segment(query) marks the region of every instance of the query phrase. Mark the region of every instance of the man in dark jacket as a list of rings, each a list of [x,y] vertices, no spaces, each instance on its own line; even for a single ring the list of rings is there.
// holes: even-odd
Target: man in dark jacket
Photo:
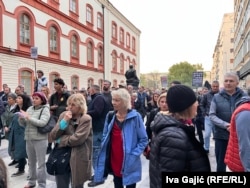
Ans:
[[[111,82],[108,80],[104,80],[103,85],[103,90],[102,94],[106,102],[110,107],[109,111],[110,110],[113,110],[112,99],[110,87],[111,87]]]
[[[215,94],[213,98],[211,103],[209,115],[210,119],[215,126],[214,128],[215,132],[214,131],[215,147],[215,153],[217,165],[217,172],[226,172],[226,165],[224,162],[225,155],[228,143],[229,135],[229,130],[231,118],[232,114],[235,109],[235,104],[240,100],[242,96],[246,96],[247,94],[243,92],[244,91],[237,87],[239,83],[239,78],[237,74],[233,72],[229,72],[231,73],[226,73],[224,77],[224,87],[219,93]]]
[[[100,86],[96,85],[92,85],[90,88],[91,101],[88,107],[88,111],[87,114],[89,114],[92,118],[93,139],[93,156],[92,160],[93,168],[95,167],[96,161],[100,151],[102,138],[104,125],[106,116],[110,109],[110,107],[106,102],[105,98],[104,97],[100,92]],[[89,187],[93,187],[105,183],[103,182],[97,182],[91,181],[88,185]]]
[[[54,88],[56,92],[52,94],[49,100],[50,110],[52,114],[53,115],[58,118],[59,118],[60,114],[66,110],[67,105],[67,101],[70,95],[68,92],[63,89],[64,85],[65,85],[64,80],[60,78],[56,78],[55,80],[54,78]],[[49,140],[49,141],[47,149],[47,154],[49,154],[52,150],[52,143],[50,139]]]
[[[204,149],[205,149],[207,153],[209,153],[210,143],[211,132],[213,131],[214,127],[213,123],[210,121],[209,116],[209,112],[212,99],[214,95],[215,94],[219,92],[219,82],[216,80],[212,82],[211,89],[207,94],[203,95],[200,105],[200,108],[202,112],[202,114],[205,120],[204,123],[205,127],[204,142]]]

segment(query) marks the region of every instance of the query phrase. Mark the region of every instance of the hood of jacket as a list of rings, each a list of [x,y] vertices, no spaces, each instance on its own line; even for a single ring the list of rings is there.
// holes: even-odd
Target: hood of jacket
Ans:
[[[157,134],[160,130],[166,127],[172,126],[176,126],[178,124],[182,124],[179,121],[174,118],[169,114],[163,114],[160,112],[158,112],[155,117],[153,121],[151,122],[150,126],[151,130]]]
[[[247,103],[249,103],[250,101],[250,96],[245,96],[243,97],[237,102],[235,106],[236,108],[242,104]]]

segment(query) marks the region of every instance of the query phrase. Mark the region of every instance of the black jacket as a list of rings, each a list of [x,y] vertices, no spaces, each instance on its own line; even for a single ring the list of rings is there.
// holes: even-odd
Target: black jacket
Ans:
[[[151,128],[154,135],[151,142],[150,163],[149,169],[150,181],[150,188],[161,188],[162,183],[161,174],[163,172],[209,172],[211,171],[209,159],[205,151],[202,146],[196,138],[195,135],[194,127],[185,125],[181,123],[169,115],[165,115],[158,113],[151,124]]]
[[[92,99],[88,107],[88,111],[87,114],[89,114],[92,118],[92,125],[93,131],[94,133],[98,132],[102,132],[103,131],[105,119],[107,114],[110,110],[110,106],[106,103],[105,98],[100,93],[96,93],[92,95],[91,96]]]

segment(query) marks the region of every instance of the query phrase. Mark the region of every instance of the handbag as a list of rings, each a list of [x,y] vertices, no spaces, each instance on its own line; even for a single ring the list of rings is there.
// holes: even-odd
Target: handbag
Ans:
[[[50,117],[48,123],[43,127],[37,127],[39,133],[44,134],[49,133],[55,126],[57,122],[57,117],[53,115],[50,115]],[[39,118],[40,119],[42,112],[44,108],[44,106],[40,113]]]
[[[46,164],[47,173],[51,175],[62,175],[70,172],[70,161],[71,151],[71,147],[58,147],[58,144],[56,144],[51,153],[50,153],[47,161]]]

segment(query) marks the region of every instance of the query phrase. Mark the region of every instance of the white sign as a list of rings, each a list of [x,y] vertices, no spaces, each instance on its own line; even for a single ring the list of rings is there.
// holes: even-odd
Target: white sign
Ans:
[[[36,47],[31,47],[30,51],[31,55],[31,58],[36,59],[37,59],[38,55],[38,48]]]
[[[195,87],[201,87],[203,82],[203,72],[193,72],[192,79],[192,86]]]

